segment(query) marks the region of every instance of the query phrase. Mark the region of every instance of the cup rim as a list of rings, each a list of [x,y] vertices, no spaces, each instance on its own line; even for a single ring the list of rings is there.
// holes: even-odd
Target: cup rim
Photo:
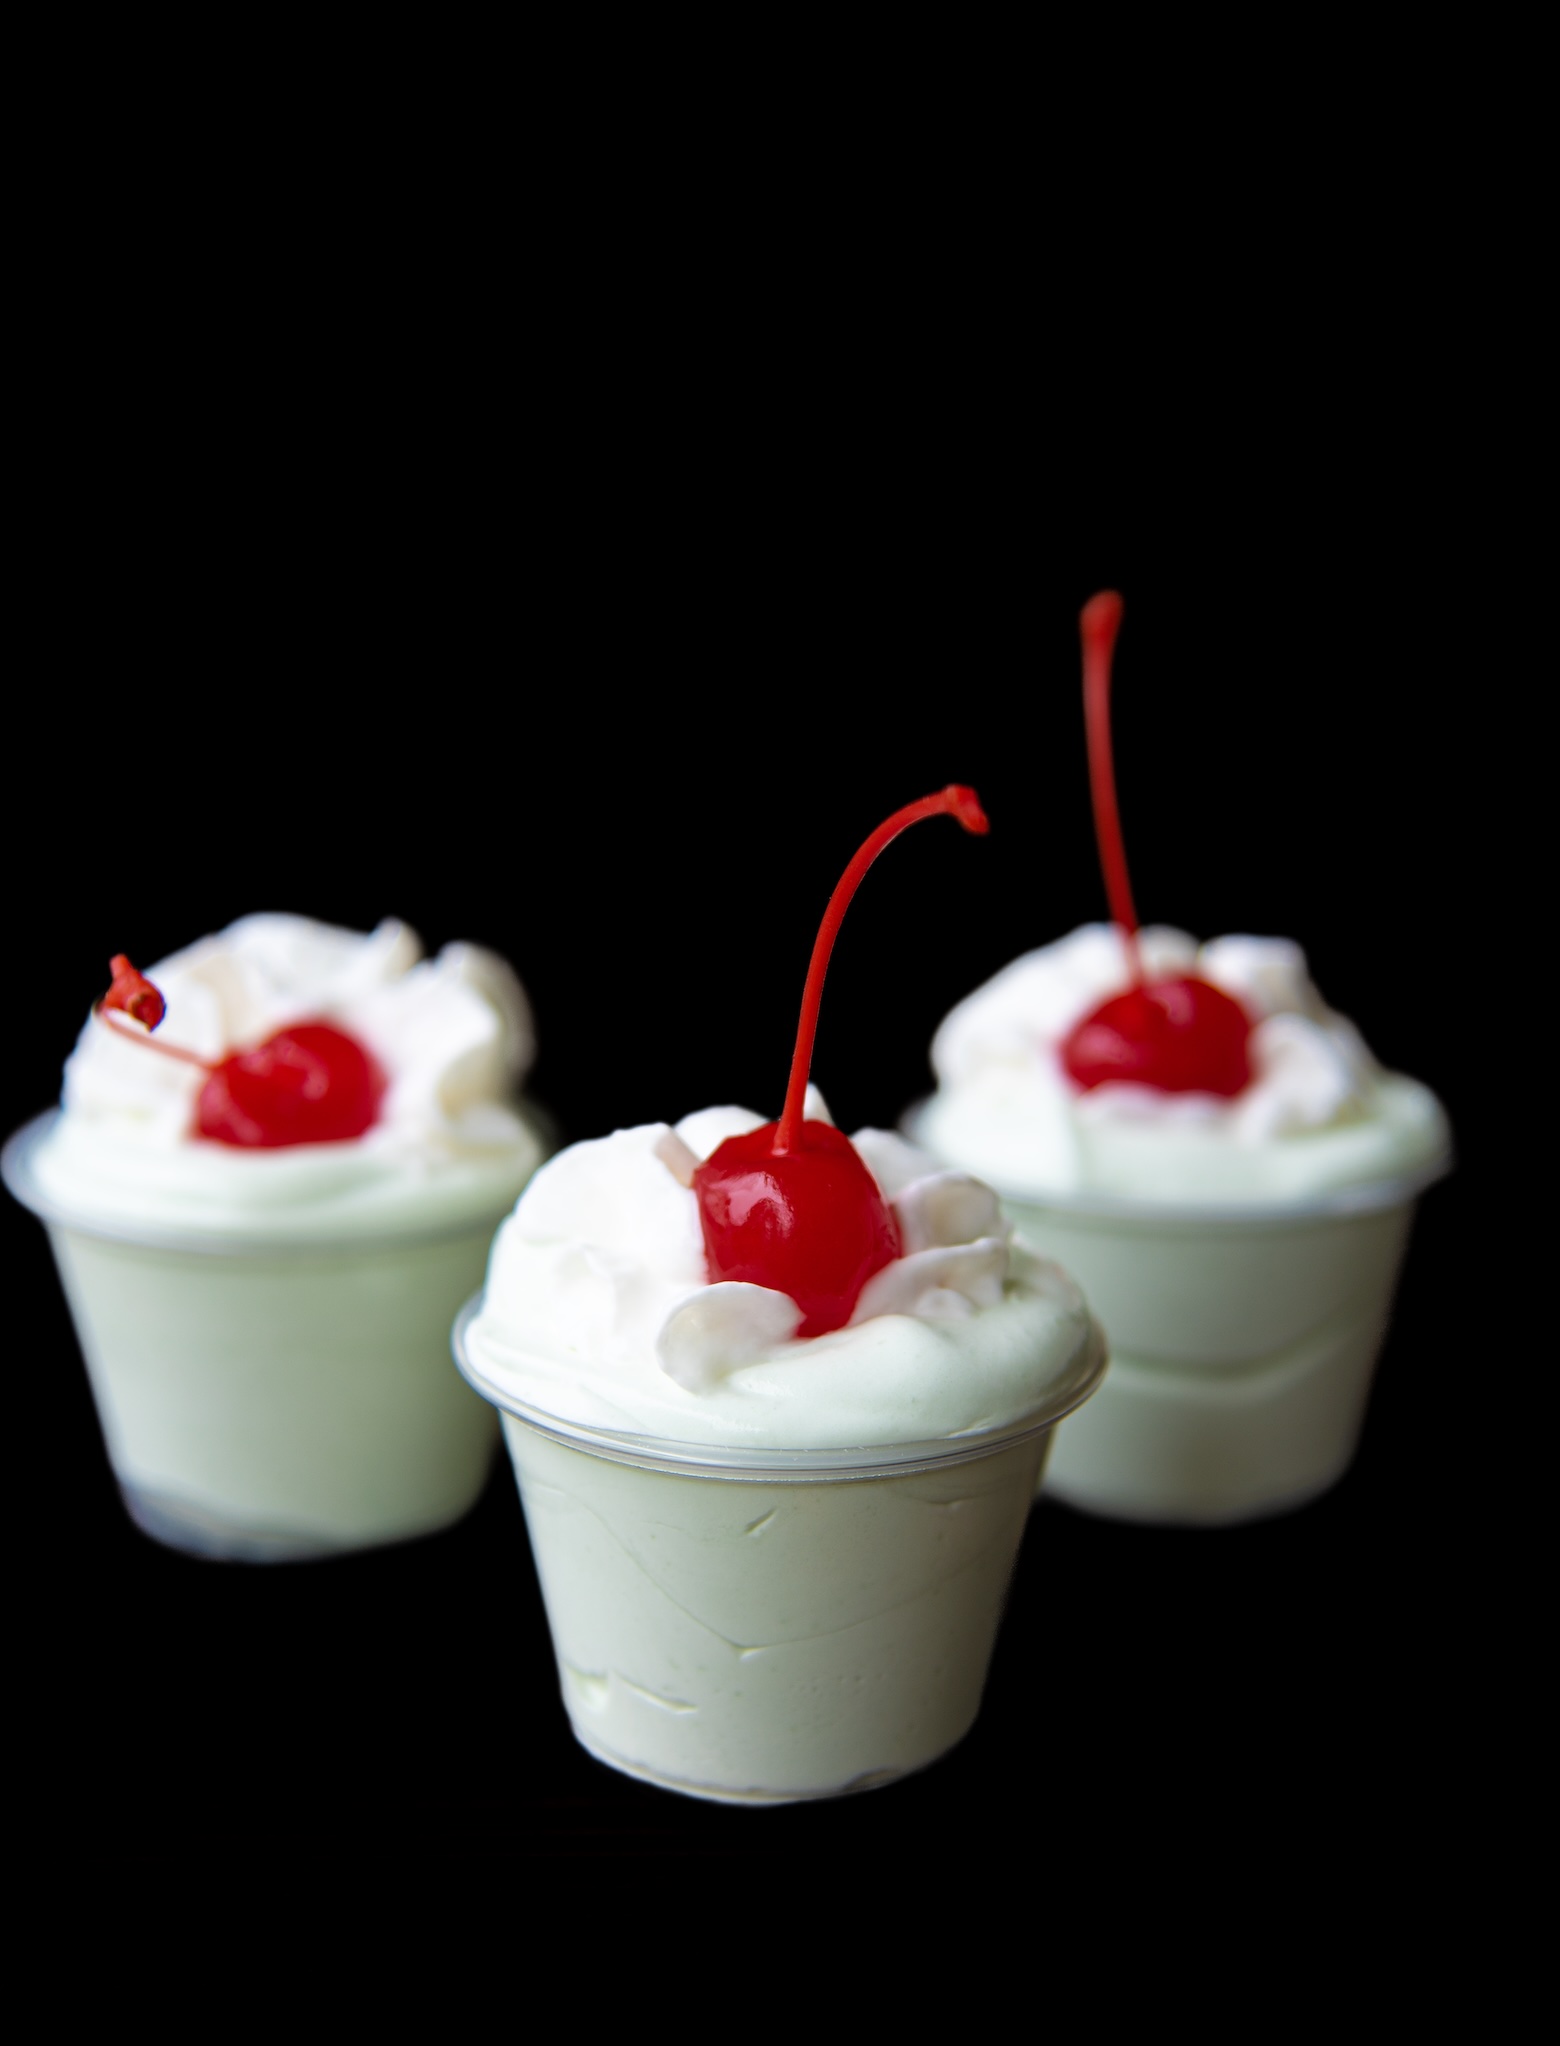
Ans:
[[[1067,1216],[1197,1229],[1211,1223],[1252,1230],[1383,1212],[1406,1205],[1454,1170],[1455,1152],[1449,1144],[1424,1163],[1392,1178],[1351,1184],[1307,1198],[1240,1203],[1171,1202],[1101,1194],[1030,1190],[1007,1187],[979,1174],[1001,1201]],[[900,1134],[919,1144],[918,1125],[932,1097],[926,1094],[911,1104],[899,1119]]]
[[[768,1483],[856,1480],[937,1470],[980,1459],[1046,1432],[1093,1394],[1104,1375],[1109,1356],[1104,1331],[1092,1317],[1074,1356],[1039,1408],[1010,1424],[980,1434],[934,1440],[802,1449],[695,1443],[573,1422],[539,1408],[489,1379],[471,1357],[466,1334],[484,1302],[480,1289],[461,1308],[452,1327],[451,1346],[458,1369],[474,1391],[504,1412],[549,1439],[606,1460],[684,1476]]]
[[[47,1109],[16,1130],[0,1149],[0,1178],[13,1197],[46,1224],[77,1235],[142,1248],[224,1258],[265,1258],[275,1255],[329,1257],[462,1239],[486,1231],[490,1236],[513,1205],[513,1197],[491,1211],[434,1227],[412,1225],[399,1229],[381,1224],[359,1231],[332,1234],[276,1232],[239,1236],[188,1226],[146,1224],[67,1206],[41,1189],[33,1167],[33,1154],[63,1111]]]

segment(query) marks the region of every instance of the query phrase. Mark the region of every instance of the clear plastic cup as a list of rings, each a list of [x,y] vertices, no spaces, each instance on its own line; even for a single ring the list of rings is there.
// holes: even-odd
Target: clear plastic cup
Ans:
[[[261,1241],[109,1224],[67,1212],[41,1192],[32,1170],[32,1156],[55,1119],[51,1112],[16,1133],[0,1158],[6,1184],[46,1225],[93,1388],[108,1454],[130,1515],[145,1532],[173,1547],[212,1559],[266,1563],[335,1555],[429,1534],[463,1516],[483,1487],[497,1435],[492,1413],[448,1369],[450,1319],[483,1275],[492,1235],[508,1206],[454,1228],[334,1240]]]
[[[1160,1523],[1223,1524],[1269,1516],[1300,1506],[1337,1483],[1354,1456],[1418,1195],[1450,1168],[1445,1157],[1409,1176],[1281,1206],[1197,1208],[1101,1199],[1001,1198],[1022,1239],[1071,1271],[1107,1332],[1112,1362],[1099,1394],[1061,1429],[1044,1477],[1046,1493],[1100,1515]]]
[[[1103,1340],[1091,1329],[1033,1414],[993,1434],[931,1442],[795,1451],[695,1445],[577,1425],[528,1406],[485,1376],[464,1341],[475,1299],[455,1324],[454,1355],[471,1385],[502,1409],[572,1729],[583,1747],[614,1769],[689,1796],[735,1804],[779,1804],[875,1788],[932,1763],[966,1734],[977,1713],[1012,1568],[1055,1422],[1091,1394],[1105,1367]]]

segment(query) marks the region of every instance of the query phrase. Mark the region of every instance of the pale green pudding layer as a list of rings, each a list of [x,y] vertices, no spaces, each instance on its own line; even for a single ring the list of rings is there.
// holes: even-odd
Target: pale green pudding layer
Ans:
[[[1414,1202],[1406,1199],[1360,1212],[1298,1216],[1251,1210],[1245,1217],[1094,1210],[1014,1201],[1006,1205],[1022,1235],[1073,1266],[1107,1330],[1112,1358],[1099,1393],[1059,1427],[1046,1477],[1047,1490],[1070,1503],[1123,1518],[1210,1524],[1251,1518],[1297,1506],[1337,1482],[1354,1454],[1411,1221]]]
[[[1199,947],[1183,933],[1158,928],[1141,934],[1149,977],[1196,973],[1238,998],[1253,1020],[1251,1083],[1232,1099],[1113,1084],[1080,1093],[1062,1065],[1067,1033],[1127,980],[1120,934],[1094,925],[1018,960],[951,1012],[933,1042],[939,1089],[907,1118],[907,1128],[945,1166],[979,1174],[996,1187],[1022,1241],[1071,1270],[1105,1329],[1113,1360],[1098,1395],[1060,1427],[1045,1481],[1049,1492],[1088,1509],[1122,1518],[1214,1524],[1285,1510],[1332,1485],[1352,1459],[1417,1195],[1449,1167],[1451,1139],[1446,1115],[1429,1087],[1378,1067],[1351,1024],[1327,1008],[1310,982],[1300,948],[1282,940],[1230,937]]]
[[[930,1763],[964,1736],[976,1716],[1014,1558],[1029,1510],[1046,1438],[1036,1435],[951,1469],[828,1484],[739,1482],[639,1468],[579,1452],[506,1416],[506,1426],[550,1622],[565,1706],[581,1744],[620,1770],[697,1796],[735,1802],[781,1802],[875,1787]]]
[[[108,1450],[133,1514],[159,1537],[207,1554],[263,1559],[362,1547],[429,1531],[462,1513],[479,1491],[497,1432],[491,1411],[458,1380],[447,1352],[451,1320],[480,1281],[492,1234],[546,1151],[539,1128],[515,1096],[533,1046],[526,998],[505,962],[473,946],[452,946],[427,961],[413,933],[392,920],[363,935],[288,916],[253,916],[147,969],[168,1008],[152,1043],[137,1042],[90,1017],[67,1064],[62,1111],[18,1136],[6,1154],[11,1189],[47,1221],[93,1384]],[[161,1056],[164,1041],[211,1065],[306,1020],[347,1030],[370,1054],[387,1081],[375,1124],[352,1142],[237,1148],[197,1135],[202,1066]]]
[[[469,1509],[484,1482],[497,1432],[491,1410],[463,1384],[448,1363],[448,1330],[455,1308],[479,1281],[491,1233],[486,1225],[464,1235],[360,1248],[345,1244],[315,1255],[252,1252],[236,1257],[153,1249],[53,1228],[50,1233],[92,1384],[110,1461],[136,1515],[181,1547],[247,1556],[323,1554],[406,1539],[445,1526]]]
[[[743,1109],[715,1109],[571,1147],[541,1169],[495,1241],[482,1306],[456,1338],[469,1377],[502,1409],[547,1607],[566,1706],[578,1740],[611,1766],[691,1795],[735,1802],[781,1802],[869,1788],[926,1765],[964,1735],[978,1708],[1005,1591],[1053,1423],[1097,1383],[1102,1352],[1084,1300],[1064,1271],[1011,1245],[993,1193],[964,1174],[945,1172],[891,1133],[860,1131],[852,1140],[894,1216],[905,1253],[869,1280],[844,1328],[802,1340],[796,1303],[770,1287],[710,1282],[691,1173],[723,1140],[760,1122]]]

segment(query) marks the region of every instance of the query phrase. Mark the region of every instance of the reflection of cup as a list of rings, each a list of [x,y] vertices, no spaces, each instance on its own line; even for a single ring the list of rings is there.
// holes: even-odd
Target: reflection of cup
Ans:
[[[1260,1517],[1301,1505],[1339,1480],[1353,1457],[1418,1193],[1448,1169],[1443,1159],[1416,1174],[1303,1202],[1224,1209],[1181,1207],[1104,1198],[1003,1198],[1021,1238],[1071,1271],[1107,1332],[1112,1360],[1099,1394],[1060,1430],[1044,1481],[1048,1494],[1096,1513],[1148,1521],[1214,1524]]]
[[[989,1436],[818,1451],[709,1447],[584,1426],[541,1412],[496,1386],[472,1357],[465,1339],[476,1301],[455,1326],[455,1355],[470,1383],[502,1409],[548,1615],[566,1708],[577,1739],[604,1763],[669,1789],[729,1803],[781,1803],[875,1787],[929,1764],[962,1738],[975,1718],[1019,1541],[1055,1420],[1089,1396],[1104,1367],[1103,1343],[1091,1329],[1034,1412]]]
[[[54,1121],[52,1113],[23,1128],[5,1148],[2,1168],[11,1192],[45,1221],[91,1379],[109,1456],[132,1518],[164,1543],[207,1557],[258,1562],[325,1556],[435,1532],[469,1510],[482,1487],[496,1434],[491,1413],[449,1370],[447,1343],[451,1317],[482,1276],[494,1228],[508,1206],[450,1229],[309,1241],[260,1240],[109,1223],[72,1214],[40,1192],[31,1156]]]

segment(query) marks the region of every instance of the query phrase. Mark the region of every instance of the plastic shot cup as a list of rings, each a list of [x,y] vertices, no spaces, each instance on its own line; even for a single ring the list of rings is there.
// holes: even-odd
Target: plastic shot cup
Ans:
[[[1046,1493],[1098,1515],[1151,1522],[1215,1525],[1266,1517],[1303,1505],[1339,1481],[1354,1456],[1418,1195],[1450,1168],[1444,1158],[1407,1177],[1284,1205],[1196,1208],[1106,1199],[1002,1198],[1022,1239],[1071,1271],[1107,1332],[1112,1360],[1099,1394],[1061,1429],[1045,1474]]]
[[[16,1133],[0,1158],[6,1185],[46,1226],[90,1377],[107,1451],[130,1516],[147,1533],[169,1546],[215,1560],[270,1562],[331,1556],[430,1534],[462,1517],[482,1490],[497,1435],[492,1413],[448,1369],[450,1319],[483,1275],[492,1235],[508,1206],[454,1228],[348,1238],[283,1241],[115,1225],[69,1213],[41,1193],[30,1161],[55,1118],[50,1112]]]
[[[1103,1340],[1091,1329],[1036,1411],[992,1435],[854,1448],[799,1450],[711,1447],[580,1426],[525,1404],[486,1377],[464,1338],[480,1303],[473,1300],[455,1325],[455,1358],[473,1387],[501,1408],[545,1603],[567,1712],[575,1736],[592,1755],[620,1772],[693,1797],[737,1804],[779,1804],[876,1788],[932,1763],[960,1740],[976,1717],[1015,1557],[1056,1420],[1090,1395],[1104,1370]]]

